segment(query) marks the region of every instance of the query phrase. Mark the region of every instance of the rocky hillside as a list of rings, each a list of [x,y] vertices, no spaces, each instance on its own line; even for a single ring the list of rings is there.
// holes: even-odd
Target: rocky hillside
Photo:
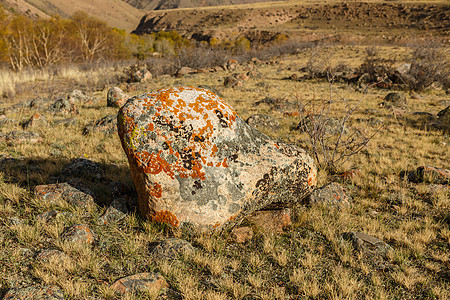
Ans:
[[[129,31],[134,30],[143,14],[144,13],[121,0],[95,0],[91,1],[85,0],[74,1],[60,0],[52,0],[48,1],[44,0],[29,1],[25,0],[1,0],[0,5],[4,7],[8,11],[13,11],[31,16],[42,17],[54,16],[57,15],[65,18],[70,16],[77,11],[83,11],[106,22],[110,26],[115,27]]]
[[[274,0],[123,0],[133,6],[139,9],[146,10],[161,10],[183,8],[193,8],[214,6],[227,5],[232,5],[253,3],[262,2],[272,1]],[[276,0],[275,1],[280,1]]]
[[[421,3],[374,3],[356,2],[325,4],[299,4],[293,1],[249,6],[236,6],[225,9],[222,7],[190,10],[154,11],[148,13],[141,21],[135,32],[139,34],[155,32],[162,30],[175,30],[184,34],[200,36],[205,40],[213,38],[232,38],[237,35],[244,35],[251,40],[255,30],[261,31],[282,32],[289,35],[306,34],[351,35],[356,36],[383,36],[390,39],[423,36],[431,34],[439,36],[448,36],[450,25],[450,5],[444,2],[431,4]]]

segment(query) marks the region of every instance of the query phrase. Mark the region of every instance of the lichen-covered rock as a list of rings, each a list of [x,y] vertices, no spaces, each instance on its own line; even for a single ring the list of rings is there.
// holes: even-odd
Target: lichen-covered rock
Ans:
[[[56,101],[49,107],[49,111],[56,113],[65,114],[63,115],[71,114],[75,115],[79,114],[79,111],[75,104],[71,102],[67,99],[60,99]]]
[[[175,226],[186,223],[202,229],[211,228],[223,229],[231,226],[253,212],[275,203],[287,205],[300,201],[311,192],[315,185],[317,171],[312,159],[301,149],[275,142],[265,135],[247,125],[234,111],[231,107],[210,91],[189,87],[162,90],[151,94],[144,94],[130,99],[118,113],[118,129],[122,144],[128,158],[132,176],[139,196],[139,207],[142,214],[156,221],[163,221]]]
[[[102,132],[106,134],[113,134],[117,132],[117,117],[114,113],[113,115],[109,115],[97,120],[91,122],[87,125],[85,127],[83,130],[83,135],[86,135],[97,132]]]
[[[364,233],[360,232],[347,232],[342,234],[343,239],[351,241],[355,250],[367,252],[375,254],[385,254],[392,249],[390,246],[381,240]]]
[[[38,261],[42,263],[46,263],[52,261],[52,260],[63,261],[69,259],[69,257],[63,252],[59,250],[55,249],[44,249],[37,254],[35,258]]]
[[[73,160],[68,164],[63,167],[60,174],[60,177],[66,179],[71,178],[75,178],[91,180],[99,180],[103,179],[104,172],[100,164],[94,161],[81,157]]]
[[[55,286],[28,285],[28,286],[19,287],[11,289],[4,295],[3,300],[28,300],[32,299],[49,300],[64,300],[64,295],[62,291],[59,287]]]
[[[437,184],[450,184],[450,170],[448,169],[439,168],[427,165],[423,166],[419,166],[415,171],[408,172],[408,180],[415,183],[426,182]]]
[[[384,99],[385,101],[379,104],[381,105],[379,106],[390,109],[395,108],[399,108],[406,109],[407,107],[407,101],[405,95],[401,93],[397,92],[392,92],[388,94],[387,94]]]
[[[79,90],[75,89],[77,90],[72,90],[72,91],[68,93],[67,98],[71,103],[77,103],[81,104],[83,103],[87,103],[91,101],[91,98],[84,93],[83,91]]]
[[[80,224],[76,224],[66,229],[61,235],[61,240],[70,242],[79,243],[92,244],[94,241],[94,234],[91,229],[89,229],[86,225]]]
[[[342,206],[351,206],[351,197],[347,194],[345,190],[340,184],[335,182],[331,182],[313,191],[309,198],[309,202],[312,204],[322,203],[323,204]]]
[[[53,203],[60,199],[64,200],[73,205],[81,207],[86,207],[94,203],[93,197],[90,195],[74,187],[67,183],[59,183],[55,184],[41,185],[35,187],[34,193],[37,199],[43,201],[47,201]]]
[[[126,102],[130,97],[130,96],[123,92],[120,88],[116,87],[111,87],[113,88],[110,88],[107,94],[107,106],[110,107],[120,107],[126,103]]]
[[[194,247],[190,243],[184,240],[176,238],[170,238],[158,243],[151,249],[150,254],[156,259],[173,259],[185,252],[194,252]]]
[[[148,292],[157,294],[161,289],[169,287],[168,283],[166,281],[162,275],[158,273],[141,273],[129,276],[119,279],[112,284],[111,288],[116,291],[123,295],[129,293],[134,293],[132,294],[140,293],[144,293]]]
[[[7,144],[11,145],[25,143],[36,143],[42,140],[39,134],[35,132],[23,131],[11,131],[0,139],[1,140],[3,139]]]
[[[126,217],[126,213],[128,213],[128,209],[126,205],[126,200],[122,198],[118,198],[120,199],[115,199],[107,209],[103,215],[98,219],[98,225],[105,225],[109,223],[117,222],[125,218]]]
[[[233,76],[229,76],[224,79],[224,86],[228,88],[234,88],[239,87],[243,85],[242,81]]]
[[[59,215],[61,214],[61,212],[57,210],[51,210],[42,213],[36,216],[36,220],[43,222],[47,222],[54,219]]]
[[[30,127],[43,126],[47,125],[47,123],[44,117],[39,113],[34,113],[28,120],[20,124],[24,130],[25,129],[30,128]]]

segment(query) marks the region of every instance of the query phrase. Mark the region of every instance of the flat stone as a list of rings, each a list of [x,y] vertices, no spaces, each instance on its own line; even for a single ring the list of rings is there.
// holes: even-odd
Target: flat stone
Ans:
[[[46,285],[45,286],[35,285],[26,285],[28,286],[19,287],[11,289],[4,295],[3,300],[27,300],[31,299],[50,300],[64,300],[64,296],[63,292],[59,287]]]
[[[118,115],[114,114],[113,115],[109,115],[97,120],[91,122],[84,127],[83,131],[83,135],[94,134],[92,133],[100,132],[111,135],[112,134],[116,134],[117,132],[117,116]]]
[[[54,203],[60,198],[66,201],[70,204],[81,207],[86,207],[89,205],[93,205],[94,201],[92,196],[78,189],[67,183],[56,183],[58,184],[40,185],[35,187],[34,192],[37,199],[43,201],[49,201],[50,203]]]
[[[90,229],[85,225],[81,224],[77,224],[68,228],[62,233],[60,237],[62,241],[66,241],[70,242],[79,243],[92,244],[94,241],[94,234],[91,229]]]
[[[189,87],[184,87],[158,91],[154,93],[137,96],[129,100],[119,112],[118,121],[119,135],[130,165],[131,173],[139,198],[139,206],[141,214],[155,221],[165,222],[175,227],[185,224],[203,230],[220,230],[231,227],[253,212],[264,208],[274,203],[288,205],[299,202],[312,191],[316,183],[317,170],[312,159],[302,149],[274,141],[265,135],[246,124],[234,111],[231,107],[210,91]]]
[[[75,104],[71,102],[67,99],[60,99],[56,101],[49,107],[49,111],[56,113],[65,114],[63,115],[71,114],[75,115],[79,114],[79,111]]]
[[[35,259],[40,262],[44,263],[48,262],[52,260],[58,260],[63,261],[63,260],[68,258],[68,256],[63,252],[59,250],[55,249],[46,249],[41,251],[37,254]]]
[[[59,215],[61,214],[61,212],[57,210],[51,210],[42,213],[36,216],[36,220],[43,222],[47,222],[54,219]]]
[[[129,276],[119,279],[112,284],[111,288],[116,291],[123,295],[129,293],[144,293],[148,291],[157,292],[162,289],[170,286],[168,284],[162,275],[158,273],[140,273],[133,275]]]
[[[423,166],[419,166],[415,171],[408,172],[408,180],[415,183],[426,182],[436,184],[450,184],[450,170],[448,169],[439,168],[427,165]]]
[[[32,143],[36,143],[42,140],[39,134],[35,132],[23,131],[12,131],[7,134],[0,139],[2,139],[8,144],[12,145],[13,144]]]
[[[105,225],[109,223],[112,223],[117,222],[125,218],[128,211],[127,207],[126,206],[126,200],[124,199],[115,199],[107,209],[104,214],[100,217],[97,223],[100,225]]]
[[[329,205],[346,206],[351,206],[351,197],[347,194],[345,190],[340,184],[335,182],[331,182],[313,191],[309,197],[310,204],[314,204],[321,203]]]
[[[174,259],[179,255],[185,252],[194,252],[194,247],[190,243],[184,240],[176,238],[170,238],[156,244],[151,250],[150,253],[155,259]]]
[[[355,250],[360,251],[365,251],[373,253],[385,254],[392,249],[390,246],[383,241],[377,238],[371,236],[367,234],[360,232],[348,232],[341,234],[344,239],[352,242]]]

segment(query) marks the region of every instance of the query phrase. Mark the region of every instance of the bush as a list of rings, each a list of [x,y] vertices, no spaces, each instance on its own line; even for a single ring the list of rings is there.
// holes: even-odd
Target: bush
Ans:
[[[410,62],[410,67],[405,76],[405,80],[411,89],[417,91],[421,91],[429,87],[434,83],[442,84],[444,88],[448,88],[450,73],[450,63],[448,59],[448,54],[444,49],[432,44],[423,44],[415,48],[411,55]]]

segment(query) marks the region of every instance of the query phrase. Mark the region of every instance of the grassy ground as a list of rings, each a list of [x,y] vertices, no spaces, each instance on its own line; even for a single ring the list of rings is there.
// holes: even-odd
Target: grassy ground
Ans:
[[[417,129],[378,105],[389,91],[371,88],[366,96],[355,86],[318,80],[297,82],[283,79],[298,71],[314,55],[332,64],[344,63],[353,67],[358,66],[364,57],[364,48],[356,46],[310,49],[296,55],[279,58],[276,64],[258,66],[261,78],[247,80],[241,88],[225,89],[222,80],[229,72],[190,75],[180,78],[161,76],[145,86],[139,85],[127,91],[131,95],[176,85],[207,85],[218,90],[225,101],[231,104],[244,119],[256,113],[268,114],[280,121],[283,127],[279,132],[266,131],[271,137],[308,148],[306,136],[289,128],[299,122],[299,116],[290,116],[253,103],[267,96],[283,98],[295,102],[333,100],[332,116],[343,116],[346,104],[355,104],[363,98],[357,111],[353,114],[350,124],[371,133],[379,129],[363,121],[371,117],[382,121],[384,125],[362,152],[340,167],[342,171],[357,168],[361,173],[349,180],[337,178],[323,170],[319,171],[319,185],[337,180],[346,187],[353,199],[353,207],[339,210],[325,206],[295,206],[293,227],[279,236],[258,230],[252,240],[245,244],[236,244],[228,236],[188,234],[141,219],[136,213],[131,213],[120,223],[101,226],[95,222],[105,209],[102,205],[85,211],[62,202],[51,205],[37,201],[32,194],[33,185],[44,183],[72,159],[83,156],[101,163],[105,169],[105,178],[121,181],[130,188],[134,185],[130,178],[126,159],[117,136],[98,134],[82,136],[83,125],[117,110],[106,106],[106,90],[90,93],[95,99],[94,103],[81,106],[77,124],[68,126],[49,126],[37,128],[44,140],[38,144],[0,145],[0,153],[34,162],[45,171],[35,173],[21,169],[0,171],[0,275],[0,296],[12,287],[24,282],[29,283],[55,284],[61,287],[68,299],[86,299],[91,298],[120,299],[108,286],[119,278],[141,272],[161,272],[171,287],[159,295],[160,299],[181,297],[185,299],[353,299],[449,299],[450,241],[449,218],[450,203],[448,187],[437,187],[426,183],[412,184],[399,177],[400,172],[426,164],[449,169],[449,137],[440,132]],[[148,250],[150,244],[170,236],[182,237],[192,243],[196,249],[194,253],[182,255],[173,261],[152,259]],[[394,249],[384,256],[355,251],[350,243],[341,238],[340,234],[349,231],[361,231],[387,242]],[[406,93],[410,111],[426,111],[434,114],[446,107],[440,102],[449,98],[441,88],[421,93],[422,99],[413,99]],[[98,236],[94,246],[76,245],[60,242],[59,237],[65,227],[80,223],[87,224]],[[63,260],[40,263],[33,258],[34,253],[47,248],[61,249],[67,256]],[[28,110],[6,116],[15,122],[0,127],[2,133],[20,129],[18,122],[34,113]],[[2,108],[20,100],[34,97],[45,82],[34,81],[35,89],[17,93],[14,100],[4,100]],[[35,215],[51,209],[69,212],[48,223],[36,222]],[[407,49],[386,47],[379,52],[386,56],[397,56],[399,63],[407,56]],[[146,299],[158,297],[152,293],[128,298]],[[22,224],[13,225],[8,221],[13,217],[21,218]],[[100,199],[99,203],[110,203],[113,199]],[[49,121],[58,117],[47,115]]]

